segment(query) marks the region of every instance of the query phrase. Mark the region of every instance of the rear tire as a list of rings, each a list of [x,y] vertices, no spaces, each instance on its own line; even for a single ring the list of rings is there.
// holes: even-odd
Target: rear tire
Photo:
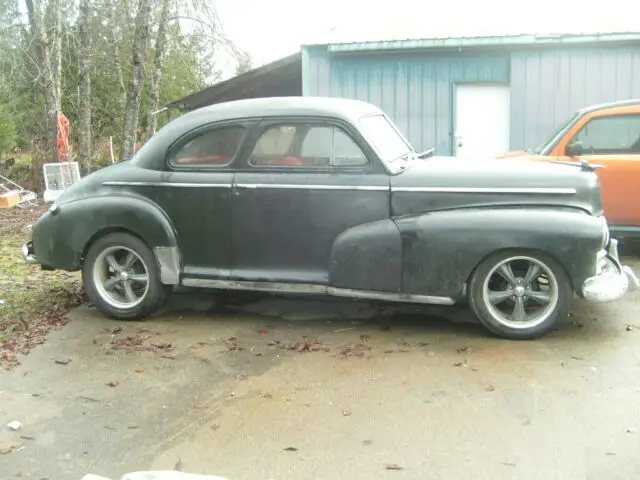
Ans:
[[[529,340],[541,337],[554,329],[568,316],[573,299],[573,291],[571,283],[563,267],[546,253],[523,250],[509,250],[492,254],[480,263],[472,275],[469,284],[468,295],[471,308],[482,324],[491,332],[499,337],[516,340]]]
[[[109,317],[124,320],[132,320],[141,319],[153,313],[163,306],[170,294],[172,288],[161,283],[159,270],[154,254],[148,246],[135,236],[125,233],[112,233],[100,238],[90,247],[84,260],[82,275],[85,290],[90,301],[100,312]]]

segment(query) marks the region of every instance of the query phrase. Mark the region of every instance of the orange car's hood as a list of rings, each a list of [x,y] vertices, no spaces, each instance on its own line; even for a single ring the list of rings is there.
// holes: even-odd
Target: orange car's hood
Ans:
[[[495,158],[509,158],[521,156],[529,154],[528,153],[528,152],[521,150],[513,150],[515,151],[510,151],[499,155]]]
[[[499,155],[494,158],[499,159],[508,159],[529,160],[540,161],[549,160],[549,158],[541,155],[535,154],[531,152],[520,150],[513,150],[515,151],[510,151]]]

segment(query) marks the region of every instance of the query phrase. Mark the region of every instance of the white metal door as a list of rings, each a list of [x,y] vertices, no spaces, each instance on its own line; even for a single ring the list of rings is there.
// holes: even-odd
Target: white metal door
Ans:
[[[496,84],[458,84],[455,91],[455,114],[454,151],[456,156],[465,157],[492,157],[505,152],[509,150],[510,122],[510,90],[508,85]]]

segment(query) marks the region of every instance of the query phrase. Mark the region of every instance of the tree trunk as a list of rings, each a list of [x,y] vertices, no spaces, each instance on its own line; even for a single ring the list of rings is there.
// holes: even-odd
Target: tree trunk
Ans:
[[[151,99],[147,119],[147,127],[146,138],[148,139],[155,134],[157,123],[156,115],[153,113],[158,110],[160,93],[160,87],[164,66],[164,61],[166,41],[166,32],[169,14],[170,0],[162,0],[161,14],[157,34],[155,49],[154,63],[151,81]]]
[[[150,33],[149,23],[151,8],[151,0],[139,0],[138,10],[135,21],[135,28],[133,44],[131,86],[127,99],[124,117],[123,145],[121,158],[124,160],[133,156],[136,142],[136,136],[143,83],[145,55]]]
[[[78,124],[78,160],[81,168],[87,173],[90,169],[92,154],[92,141],[91,125],[92,115],[90,62],[91,42],[91,37],[89,32],[90,10],[89,0],[80,0],[79,8],[78,29],[79,50],[78,53],[78,77],[79,99]]]
[[[58,162],[57,141],[57,122],[61,104],[61,9],[60,0],[50,0],[48,6],[43,9],[39,2],[34,4],[34,0],[25,0],[33,45],[40,69],[39,76],[45,100],[47,124],[45,139],[47,156],[54,162]],[[34,180],[36,185],[40,185],[40,165],[35,165],[37,159],[34,163]],[[50,13],[50,31],[47,31],[43,17],[44,10]]]

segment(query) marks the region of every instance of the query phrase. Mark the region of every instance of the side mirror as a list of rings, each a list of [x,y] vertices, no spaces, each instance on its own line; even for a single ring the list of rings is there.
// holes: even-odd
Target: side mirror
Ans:
[[[584,148],[582,143],[580,142],[576,142],[574,143],[568,144],[565,149],[565,152],[566,156],[573,157],[578,157],[584,155]]]

